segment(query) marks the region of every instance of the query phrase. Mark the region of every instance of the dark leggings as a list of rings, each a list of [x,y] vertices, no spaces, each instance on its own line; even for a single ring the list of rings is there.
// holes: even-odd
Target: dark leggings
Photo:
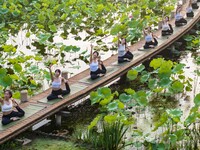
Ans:
[[[186,13],[187,17],[194,17],[194,12],[193,11],[189,13]]]
[[[187,20],[186,20],[183,18],[179,19],[181,20],[175,21],[175,25],[178,27],[182,26],[186,24],[187,24]]]
[[[169,25],[170,29],[168,30],[162,30],[162,36],[170,35],[173,34],[173,29],[170,23]]]
[[[125,59],[129,59],[129,60],[133,59],[133,54],[129,51],[127,51],[124,56],[118,57],[118,63],[122,63],[128,61]]]
[[[16,106],[17,111],[13,111],[9,114],[7,115],[3,115],[2,118],[2,124],[5,125],[10,123],[14,120],[11,120],[12,117],[22,117],[26,114],[25,113],[19,106]]]
[[[100,77],[100,74],[106,74],[106,70],[107,71],[104,65],[102,64],[101,63],[102,71],[99,67],[97,71],[93,72],[91,71],[90,73],[92,81],[93,80],[94,80]]]
[[[156,38],[154,38],[154,43],[153,41],[149,42],[146,42],[144,46],[144,49],[146,49],[153,48],[149,46],[157,46],[158,44],[158,42]]]
[[[192,3],[192,8],[194,9],[198,9],[199,7],[197,3]]]
[[[52,93],[46,98],[49,100],[58,99],[58,95],[62,95],[63,96],[69,94],[70,92],[71,91],[68,83],[65,83],[66,89],[67,90],[64,90],[60,89],[56,91],[52,90]]]

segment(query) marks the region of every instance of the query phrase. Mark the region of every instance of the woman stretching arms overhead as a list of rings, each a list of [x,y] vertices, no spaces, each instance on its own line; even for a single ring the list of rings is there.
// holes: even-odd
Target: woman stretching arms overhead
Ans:
[[[52,83],[52,90],[51,94],[46,98],[49,100],[57,99],[58,98],[63,99],[63,96],[69,94],[70,92],[71,91],[67,80],[62,77],[60,77],[61,73],[61,70],[60,69],[56,69],[55,71],[55,75],[53,75],[51,68],[52,65],[51,65],[48,67],[50,72]],[[63,90],[61,87],[63,81],[65,84],[66,90]]]
[[[25,113],[19,106],[17,102],[12,98],[12,92],[10,90],[6,90],[4,93],[4,99],[1,99],[0,97],[1,109],[3,114],[2,119],[2,123],[3,125],[10,124],[8,123],[21,119],[18,117],[23,117]],[[13,107],[15,107],[17,111],[15,111],[14,112]]]

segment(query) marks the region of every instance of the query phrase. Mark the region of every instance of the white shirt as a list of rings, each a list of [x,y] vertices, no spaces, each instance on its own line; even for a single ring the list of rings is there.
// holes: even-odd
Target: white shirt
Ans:
[[[121,57],[125,55],[125,50],[126,48],[124,43],[124,45],[120,44],[119,43],[118,50],[118,56]]]

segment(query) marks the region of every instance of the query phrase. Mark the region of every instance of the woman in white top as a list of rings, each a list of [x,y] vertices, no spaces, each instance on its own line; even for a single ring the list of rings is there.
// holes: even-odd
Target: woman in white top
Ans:
[[[10,90],[6,90],[4,93],[4,99],[1,99],[0,97],[1,109],[3,114],[2,119],[2,123],[3,125],[10,124],[8,123],[21,119],[18,117],[23,117],[25,113],[19,106],[17,102],[12,98],[12,92]],[[13,107],[15,107],[17,111],[15,111],[14,112]]]
[[[162,28],[162,36],[169,35],[173,34],[173,30],[172,26],[169,22],[169,18],[167,15],[164,19],[163,17]]]
[[[121,38],[121,42],[120,39],[119,41],[120,37],[118,34],[118,63],[123,63],[124,62],[131,61],[132,60],[134,56],[133,55],[130,51],[130,50],[127,46],[126,39],[125,38]]]
[[[149,27],[150,28],[145,28],[147,29],[143,30],[143,33],[145,37],[145,45],[143,46],[145,50],[146,49],[153,48],[158,45],[158,42],[155,35],[151,32],[151,28]]]
[[[184,19],[181,13],[182,7],[182,5],[178,4],[176,11],[175,20],[175,25],[178,27],[182,26],[187,24],[187,20]]]
[[[70,92],[71,91],[67,80],[60,76],[61,75],[61,71],[60,69],[56,69],[55,71],[55,75],[54,76],[51,69],[52,65],[51,65],[48,67],[50,72],[52,83],[52,90],[51,94],[47,97],[48,100],[59,99],[57,98],[62,99],[63,99],[63,96],[69,94]],[[65,84],[66,90],[63,90],[61,87],[63,81]]]
[[[188,7],[186,9],[186,13],[187,17],[194,17],[194,14],[192,6],[192,0],[190,0],[188,4]]]
[[[192,8],[194,9],[198,9],[199,7],[197,3],[197,0],[190,0]]]
[[[91,45],[90,58],[90,71],[91,79],[94,80],[106,74],[106,70],[107,71],[103,63],[100,58],[99,53],[96,51],[93,52],[93,45]]]
[[[173,34],[174,31],[171,24],[169,22],[169,18],[167,15],[164,19],[163,17],[162,28],[162,36],[169,35]]]

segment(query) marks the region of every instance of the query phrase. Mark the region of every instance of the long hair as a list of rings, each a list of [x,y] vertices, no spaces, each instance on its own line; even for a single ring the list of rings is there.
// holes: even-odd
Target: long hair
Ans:
[[[5,93],[8,92],[10,96],[11,99],[12,96],[13,95],[11,90],[5,90],[4,94]]]

